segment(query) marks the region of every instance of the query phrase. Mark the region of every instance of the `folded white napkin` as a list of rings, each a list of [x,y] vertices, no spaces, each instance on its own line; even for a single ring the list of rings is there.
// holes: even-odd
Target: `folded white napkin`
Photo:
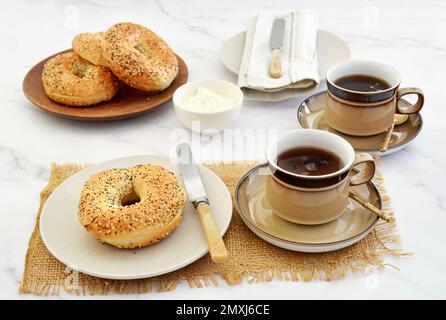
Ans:
[[[259,14],[257,18],[250,19],[246,33],[245,44],[239,73],[238,84],[239,87],[272,93],[284,90],[307,88],[319,83],[319,69],[317,55],[317,37],[318,23],[316,14],[310,11],[296,11],[281,17],[285,19],[285,25],[284,42],[282,50],[282,77],[278,78],[273,78],[269,76],[269,67],[271,56],[271,49],[269,44],[271,31],[275,17],[267,14]]]

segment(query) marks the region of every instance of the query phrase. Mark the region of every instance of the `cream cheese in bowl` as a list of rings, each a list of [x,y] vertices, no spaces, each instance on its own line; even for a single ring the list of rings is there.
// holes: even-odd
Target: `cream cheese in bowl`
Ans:
[[[230,97],[221,95],[215,92],[204,87],[196,87],[196,93],[184,99],[183,107],[191,111],[200,112],[205,112],[209,113],[222,111],[230,108],[234,106],[237,101]]]
[[[175,110],[181,122],[188,128],[194,131],[206,134],[213,134],[230,127],[237,117],[240,111],[243,99],[242,91],[232,83],[220,80],[202,80],[188,83],[178,88],[173,97]]]

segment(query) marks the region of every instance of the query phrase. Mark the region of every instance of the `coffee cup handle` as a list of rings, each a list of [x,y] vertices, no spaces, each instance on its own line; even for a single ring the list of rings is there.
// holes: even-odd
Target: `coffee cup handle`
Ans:
[[[376,168],[374,158],[370,154],[366,153],[357,153],[354,160],[350,174],[350,185],[354,186],[363,184],[368,182],[374,177]]]
[[[421,89],[413,87],[409,87],[411,88],[402,88],[398,89],[396,99],[397,97],[397,113],[404,114],[412,114],[416,113],[420,111],[424,104],[424,95]],[[417,101],[413,104],[407,105],[409,106],[404,106],[401,104],[399,104],[399,100],[405,95],[409,95],[407,94],[416,94],[417,96]]]

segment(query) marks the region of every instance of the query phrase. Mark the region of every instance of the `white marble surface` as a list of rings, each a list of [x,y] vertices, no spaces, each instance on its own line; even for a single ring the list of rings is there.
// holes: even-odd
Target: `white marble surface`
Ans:
[[[169,138],[170,131],[181,126],[170,103],[154,112],[134,119],[104,123],[85,123],[58,118],[41,111],[26,100],[21,89],[22,79],[31,66],[43,58],[68,47],[73,36],[78,32],[101,30],[118,21],[133,21],[150,27],[163,36],[188,63],[190,70],[190,79],[216,78],[234,81],[234,76],[225,70],[219,60],[219,50],[225,39],[244,29],[247,19],[262,10],[277,14],[300,8],[312,9],[319,14],[321,28],[334,32],[348,42],[355,58],[376,59],[393,65],[402,72],[404,86],[421,86],[426,93],[426,104],[422,114],[426,123],[421,135],[409,146],[400,152],[383,159],[383,171],[398,219],[399,231],[406,249],[415,253],[415,257],[398,259],[387,258],[388,262],[399,267],[400,271],[389,268],[369,274],[356,274],[335,282],[275,282],[229,286],[222,281],[219,287],[192,290],[184,282],[173,292],[121,297],[142,299],[205,298],[266,298],[446,298],[446,249],[446,194],[443,187],[446,174],[446,145],[444,81],[446,66],[446,40],[444,36],[446,3],[440,0],[384,1],[349,0],[327,1],[274,1],[270,0],[182,1],[177,0],[155,1],[29,1],[0,0],[0,38],[2,45],[0,64],[1,109],[0,122],[0,213],[0,298],[35,299],[32,295],[18,296],[17,289],[22,273],[25,252],[37,210],[39,193],[47,181],[50,162],[97,162],[117,157],[143,153],[162,154],[169,152],[173,142]],[[295,116],[297,99],[275,104],[250,102],[245,104],[240,117],[233,127],[286,130],[297,127]],[[207,151],[202,158],[219,157],[219,139],[202,142]],[[256,158],[259,154],[248,151],[238,154],[238,158]],[[63,293],[59,298],[74,298]]]

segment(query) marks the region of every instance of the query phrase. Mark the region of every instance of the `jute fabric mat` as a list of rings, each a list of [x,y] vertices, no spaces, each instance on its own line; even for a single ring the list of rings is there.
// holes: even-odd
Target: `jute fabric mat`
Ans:
[[[380,221],[369,235],[354,245],[338,251],[318,254],[309,254],[290,251],[273,246],[254,235],[243,223],[235,207],[232,222],[224,238],[231,257],[227,263],[214,265],[208,254],[190,265],[168,274],[151,278],[136,280],[108,280],[74,272],[53,257],[42,242],[39,227],[39,220],[42,207],[51,192],[63,181],[83,168],[83,165],[69,164],[53,164],[48,184],[42,191],[40,197],[40,207],[37,214],[35,226],[30,238],[25,260],[23,278],[19,289],[20,293],[31,293],[40,295],[57,294],[62,290],[76,294],[141,293],[153,291],[172,291],[180,281],[187,281],[191,287],[200,287],[216,285],[223,279],[228,283],[234,285],[242,281],[255,282],[277,279],[296,281],[331,280],[341,278],[352,272],[364,272],[386,267],[384,256],[406,256],[401,250],[396,229],[395,218],[391,224]],[[233,195],[235,187],[242,175],[255,165],[253,164],[212,164],[207,166],[223,180]],[[373,181],[380,192],[384,202],[384,209],[391,212],[390,205],[391,201],[384,188],[382,176],[378,171]]]

